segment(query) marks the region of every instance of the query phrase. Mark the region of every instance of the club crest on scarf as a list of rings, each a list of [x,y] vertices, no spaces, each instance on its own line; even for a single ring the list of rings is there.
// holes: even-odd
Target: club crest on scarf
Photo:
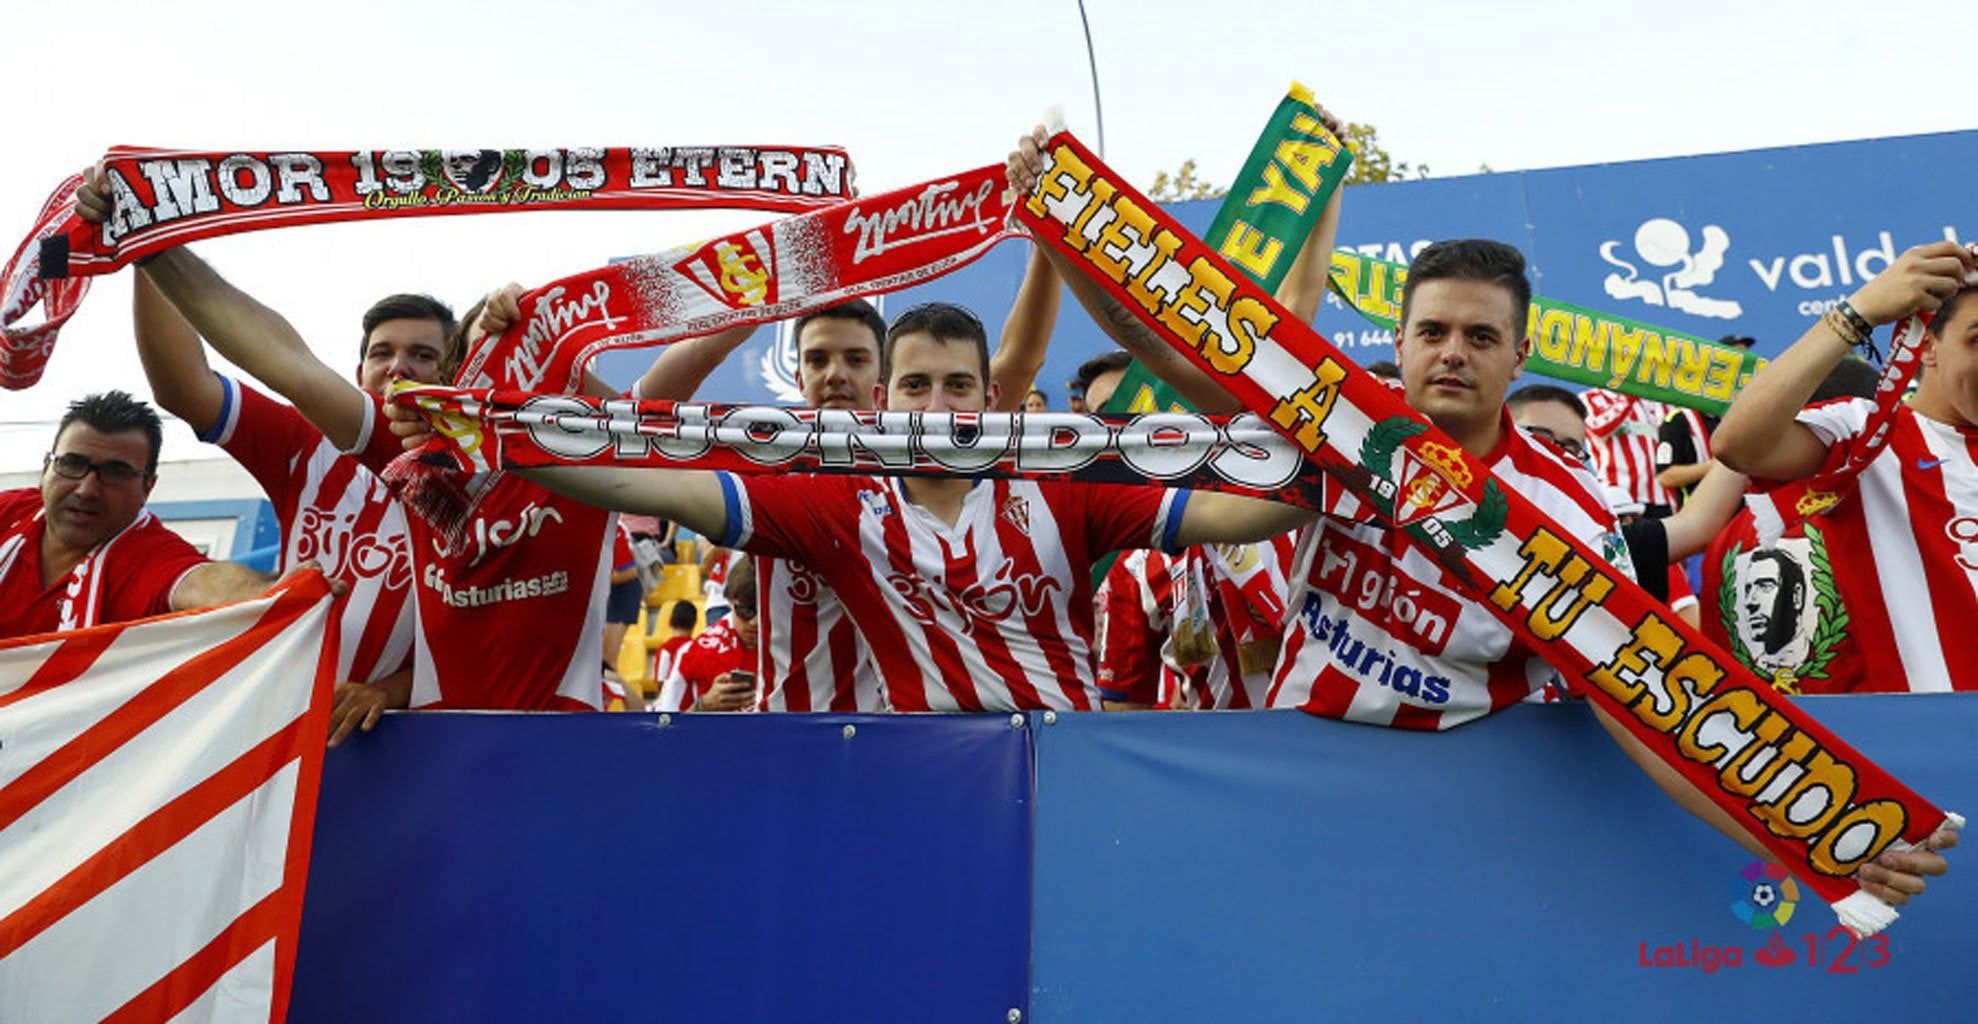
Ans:
[[[741,309],[775,303],[778,299],[776,284],[776,255],[764,230],[758,229],[737,237],[717,239],[703,246],[675,265],[676,270],[691,279],[712,297],[733,309]]]

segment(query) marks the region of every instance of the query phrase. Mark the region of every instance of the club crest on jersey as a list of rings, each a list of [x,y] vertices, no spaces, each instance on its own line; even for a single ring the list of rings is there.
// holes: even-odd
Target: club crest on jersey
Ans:
[[[778,300],[774,252],[766,232],[754,229],[742,236],[739,243],[732,239],[717,239],[705,245],[675,265],[676,270],[689,277],[712,297],[734,310],[772,304]]]
[[[1026,536],[1030,536],[1030,524],[1028,503],[1027,499],[1019,495],[1011,494],[1003,502],[1000,512],[1001,517]]]
[[[1798,499],[1795,506],[1796,513],[1802,517],[1809,517],[1823,513],[1835,506],[1839,501],[1840,497],[1838,493],[1809,490]]]

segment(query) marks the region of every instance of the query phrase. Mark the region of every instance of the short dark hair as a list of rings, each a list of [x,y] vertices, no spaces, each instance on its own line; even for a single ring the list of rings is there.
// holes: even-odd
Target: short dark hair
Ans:
[[[799,317],[793,325],[791,338],[800,345],[802,333],[807,325],[818,320],[847,320],[861,323],[870,330],[876,348],[883,348],[887,333],[887,327],[883,318],[871,303],[863,299],[853,299],[846,302],[816,310]]]
[[[1719,340],[1719,344],[1724,346],[1741,348],[1749,350],[1755,346],[1756,342],[1753,337],[1733,334],[1723,336]]]
[[[893,352],[899,338],[914,333],[925,333],[943,344],[958,342],[973,344],[978,348],[983,387],[987,388],[990,381],[989,358],[986,330],[978,317],[962,306],[944,302],[930,302],[913,307],[897,317],[887,333],[881,350],[880,369],[882,381],[890,383]]]
[[[1081,393],[1089,389],[1091,384],[1100,376],[1106,373],[1125,370],[1131,365],[1133,358],[1131,354],[1123,350],[1116,349],[1092,358],[1081,364],[1072,383]]]
[[[155,474],[162,444],[162,428],[159,416],[150,405],[121,390],[88,395],[71,402],[58,424],[56,443],[71,424],[79,422],[99,433],[109,435],[141,429],[147,439],[148,455],[144,470],[147,475]]]
[[[1514,300],[1515,345],[1526,337],[1532,290],[1523,256],[1514,246],[1488,239],[1458,239],[1436,242],[1423,249],[1410,264],[1403,294],[1401,317],[1397,327],[1405,330],[1413,294],[1420,283],[1443,279],[1476,281],[1501,287],[1509,292]]]
[[[1967,297],[1978,293],[1978,287],[1966,287],[1961,289],[1944,302],[1932,317],[1929,327],[1929,332],[1932,337],[1940,337],[1939,330],[1941,325],[1953,317],[1957,308]]]
[[[731,607],[746,607],[752,615],[757,599],[756,576],[753,557],[736,558],[730,567],[723,588],[723,596]]]
[[[373,304],[363,315],[360,355],[368,348],[372,332],[382,323],[396,319],[431,320],[440,324],[443,336],[449,336],[455,331],[456,321],[451,308],[430,295],[422,294],[400,293],[387,296]]]
[[[1376,376],[1398,381],[1401,376],[1399,365],[1391,361],[1383,360],[1368,364],[1365,368],[1366,372]]]
[[[486,305],[489,297],[483,296],[469,307],[459,320],[449,329],[446,344],[439,364],[439,378],[443,383],[452,381],[466,355],[468,340]]]
[[[700,612],[694,603],[684,600],[677,600],[669,613],[669,626],[677,633],[690,631],[698,624]]]
[[[1563,387],[1549,384],[1529,384],[1508,395],[1505,400],[1506,407],[1514,411],[1538,402],[1554,402],[1570,408],[1583,422],[1587,416],[1587,410],[1581,399],[1571,391]]]
[[[1847,355],[1825,376],[1809,400],[1809,404],[1823,402],[1845,397],[1873,398],[1878,386],[1880,374],[1872,365],[1857,357]]]

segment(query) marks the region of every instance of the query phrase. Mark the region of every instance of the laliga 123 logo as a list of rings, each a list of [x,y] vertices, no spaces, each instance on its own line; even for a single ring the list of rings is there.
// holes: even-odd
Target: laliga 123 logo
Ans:
[[[1658,217],[1644,221],[1636,230],[1633,240],[1637,258],[1650,266],[1670,270],[1655,279],[1641,279],[1641,271],[1633,263],[1614,255],[1621,243],[1617,240],[1604,241],[1599,247],[1600,258],[1620,271],[1608,274],[1602,283],[1607,295],[1619,299],[1636,299],[1650,305],[1665,306],[1698,316],[1733,320],[1742,315],[1742,306],[1738,301],[1710,298],[1699,294],[1693,289],[1713,284],[1731,242],[1727,233],[1715,224],[1703,227],[1701,245],[1692,252],[1690,231],[1673,219]]]
[[[1755,861],[1742,870],[1732,887],[1733,901],[1729,906],[1733,914],[1754,930],[1777,929],[1791,920],[1800,896],[1797,883],[1782,865]]]
[[[1642,941],[1638,948],[1638,965],[1645,968],[1696,968],[1707,974],[1754,965],[1775,970],[1803,962],[1807,968],[1829,974],[1855,974],[1888,966],[1893,958],[1885,933],[1862,939],[1837,924],[1825,933],[1808,932],[1789,944],[1782,929],[1794,916],[1801,897],[1799,885],[1781,865],[1756,860],[1741,870],[1731,884],[1730,912],[1750,929],[1766,933],[1765,943],[1748,950],[1738,945],[1713,945],[1697,939],[1654,946]]]

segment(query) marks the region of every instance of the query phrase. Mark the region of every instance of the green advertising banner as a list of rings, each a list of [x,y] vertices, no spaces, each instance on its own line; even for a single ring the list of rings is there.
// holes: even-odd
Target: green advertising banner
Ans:
[[[1696,337],[1546,298],[1534,297],[1530,309],[1529,331],[1533,348],[1525,368],[1544,376],[1722,415],[1734,395],[1767,361],[1748,352]],[[1399,316],[1407,266],[1342,249],[1334,252],[1330,282],[1338,295],[1369,321],[1393,331]]]

